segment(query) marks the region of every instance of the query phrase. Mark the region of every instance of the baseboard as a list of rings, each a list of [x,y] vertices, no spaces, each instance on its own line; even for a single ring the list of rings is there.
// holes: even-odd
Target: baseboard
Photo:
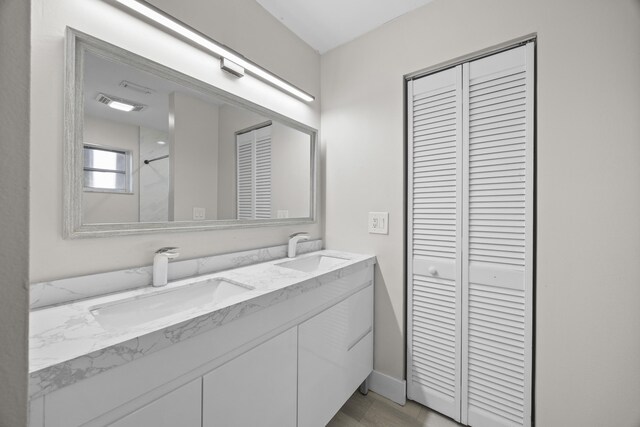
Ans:
[[[382,373],[374,370],[369,377],[369,389],[376,393],[401,405],[406,404],[406,381],[397,379]]]

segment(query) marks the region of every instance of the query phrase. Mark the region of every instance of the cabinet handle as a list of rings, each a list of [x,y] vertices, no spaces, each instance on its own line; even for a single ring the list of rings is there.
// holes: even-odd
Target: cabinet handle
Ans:
[[[356,338],[352,344],[348,346],[347,351],[349,351],[354,347],[368,335],[372,330],[372,326],[369,326],[369,327],[366,331]]]

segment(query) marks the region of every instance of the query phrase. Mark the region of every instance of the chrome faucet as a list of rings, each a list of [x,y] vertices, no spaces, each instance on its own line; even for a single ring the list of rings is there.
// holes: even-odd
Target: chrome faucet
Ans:
[[[153,262],[153,286],[158,287],[167,285],[168,281],[168,263],[169,259],[175,259],[180,255],[177,251],[178,247],[164,247],[156,250]]]
[[[297,243],[302,240],[309,240],[309,234],[305,232],[299,232],[293,234],[289,236],[288,249],[288,257],[293,259],[296,255]]]

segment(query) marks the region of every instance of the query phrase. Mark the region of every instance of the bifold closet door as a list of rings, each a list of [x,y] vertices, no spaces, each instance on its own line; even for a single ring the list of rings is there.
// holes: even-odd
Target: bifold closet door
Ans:
[[[408,329],[407,396],[462,423],[476,426],[526,425],[530,423],[532,338],[533,133],[533,42],[525,45],[413,80],[408,87],[408,275]]]
[[[463,66],[463,92],[464,118],[463,206],[463,322],[462,422],[474,426],[505,426],[530,424],[531,405],[533,248],[533,130],[534,44],[529,44],[471,62]]]
[[[410,140],[408,166],[410,211],[408,217],[408,276],[410,283],[408,295],[408,346],[407,393],[410,398],[453,418],[460,421],[461,345],[461,236],[459,224],[461,220],[462,180],[461,156],[462,142],[462,70],[460,66],[409,82],[408,95],[409,136]]]

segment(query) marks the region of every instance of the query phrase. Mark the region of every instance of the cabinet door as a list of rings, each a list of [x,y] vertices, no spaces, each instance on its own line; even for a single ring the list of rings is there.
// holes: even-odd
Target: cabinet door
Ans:
[[[294,327],[232,360],[204,376],[203,389],[203,427],[261,426],[286,427],[296,425],[297,328]]]
[[[353,392],[367,377],[373,370],[373,285],[364,289],[307,321],[299,325],[298,386],[298,427],[324,426],[348,399]]]
[[[172,427],[176,426],[185,427],[201,427],[201,379],[197,379],[167,394],[119,420],[109,425],[112,427]]]

